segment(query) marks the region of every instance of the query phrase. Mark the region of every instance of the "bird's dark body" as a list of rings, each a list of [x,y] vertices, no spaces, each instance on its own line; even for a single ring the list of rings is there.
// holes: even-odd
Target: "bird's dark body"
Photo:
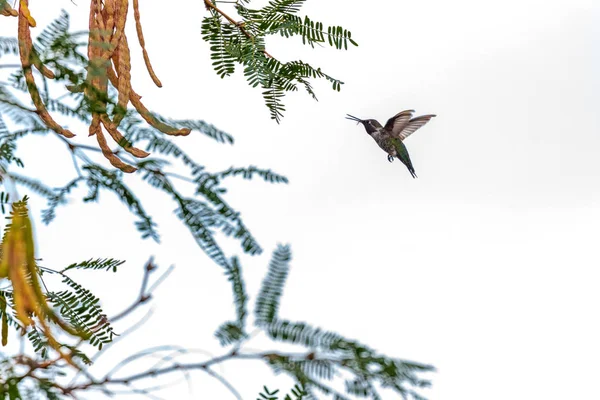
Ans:
[[[407,168],[413,178],[417,178],[416,173],[411,160],[407,149],[400,139],[394,137],[391,132],[388,131],[383,128],[381,128],[371,134],[373,138],[382,150],[384,150],[388,155],[388,160],[392,160],[396,156]]]
[[[411,119],[413,110],[405,110],[390,118],[384,127],[377,121],[373,119],[362,120],[348,114],[349,119],[362,123],[369,135],[373,138],[380,148],[388,154],[388,160],[391,162],[395,156],[407,167],[413,178],[417,177],[407,149],[403,142],[403,140],[436,115],[427,115]]]
[[[390,133],[381,128],[381,129],[376,131],[371,134],[371,136],[379,146],[382,149],[392,157],[397,157],[397,151],[394,142],[393,138]]]

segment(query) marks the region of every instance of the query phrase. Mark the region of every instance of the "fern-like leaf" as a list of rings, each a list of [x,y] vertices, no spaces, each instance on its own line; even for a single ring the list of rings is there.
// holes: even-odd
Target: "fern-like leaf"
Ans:
[[[43,29],[41,33],[37,36],[36,41],[41,47],[41,50],[47,50],[55,43],[67,33],[69,28],[69,16],[64,9],[62,10],[60,15]]]
[[[12,54],[13,55],[19,55],[19,52],[18,41],[16,38],[8,37],[0,37],[0,56]]]
[[[120,172],[115,172],[107,170],[97,165],[88,165],[83,167],[89,174],[86,180],[89,188],[93,191],[83,201],[94,201],[97,197],[97,192],[98,188],[104,188],[115,193],[119,198],[139,219],[136,223],[136,227],[142,234],[142,238],[151,238],[159,243],[159,235],[155,228],[156,225],[150,216],[146,213],[139,200],[135,195],[122,181]]]
[[[59,308],[60,312],[76,329],[89,335],[89,343],[101,349],[103,345],[112,341],[114,333],[104,313],[99,305],[99,299],[93,295],[90,291],[82,286],[66,275],[63,275],[63,283],[67,284],[71,290],[67,290],[58,292],[48,292],[48,299]]]
[[[47,339],[34,327],[34,328],[30,330],[27,334],[28,339],[32,345],[35,352],[43,359],[47,359],[48,355],[48,347],[49,347]]]
[[[302,386],[302,385],[297,384],[290,390],[291,394],[286,394],[285,397],[278,397],[279,389],[274,390],[270,391],[267,386],[263,386],[263,391],[259,393],[259,398],[256,399],[258,400],[300,400],[305,399],[308,394]]]
[[[215,337],[217,338],[222,346],[230,345],[230,344],[238,342],[243,339],[247,337],[247,335],[242,328],[238,322],[226,322],[219,327],[215,333]]]
[[[214,334],[223,346],[238,342],[247,337],[245,330],[245,323],[247,312],[246,308],[247,298],[244,282],[242,277],[238,258],[233,256],[230,266],[226,270],[226,275],[231,283],[236,311],[236,321],[232,322],[227,322],[221,325]]]
[[[19,184],[29,188],[38,194],[49,199],[53,198],[55,194],[54,190],[38,180],[34,179],[28,177],[13,173],[9,173],[9,177]]]
[[[159,119],[163,122],[169,125],[173,126],[177,128],[181,128],[185,127],[199,132],[221,143],[234,144],[234,139],[232,135],[219,129],[213,125],[201,120],[191,120],[187,119],[181,120],[177,120],[168,118],[160,117]]]
[[[77,177],[71,181],[63,187],[54,189],[52,196],[48,196],[48,207],[42,211],[42,220],[45,224],[49,224],[55,217],[55,211],[58,206],[67,202],[66,196],[74,189],[83,178],[84,177]]]
[[[248,297],[246,294],[244,282],[241,273],[241,268],[237,257],[233,257],[230,268],[226,272],[228,279],[231,283],[236,311],[236,319],[239,325],[243,328],[247,314],[246,307]]]
[[[63,273],[69,270],[74,269],[102,270],[117,272],[117,267],[125,262],[124,260],[118,260],[110,258],[107,259],[90,259],[86,261],[71,264],[62,270],[61,273]]]
[[[279,245],[273,253],[267,274],[262,283],[261,289],[257,298],[255,310],[256,324],[259,325],[269,324],[277,320],[279,304],[283,289],[289,270],[289,263],[291,259],[291,251],[289,245]]]
[[[266,325],[266,332],[272,339],[289,343],[302,345],[311,348],[317,348],[331,351],[338,349],[340,343],[346,341],[341,336],[335,333],[321,330],[320,328],[315,328],[303,322],[293,322],[285,320],[277,320]]]
[[[219,179],[224,178],[230,176],[237,176],[241,175],[245,179],[251,180],[254,175],[258,175],[266,181],[272,183],[288,183],[288,180],[285,176],[277,174],[269,169],[262,169],[252,166],[247,167],[242,167],[236,168],[232,167],[224,171],[215,174],[213,175]]]

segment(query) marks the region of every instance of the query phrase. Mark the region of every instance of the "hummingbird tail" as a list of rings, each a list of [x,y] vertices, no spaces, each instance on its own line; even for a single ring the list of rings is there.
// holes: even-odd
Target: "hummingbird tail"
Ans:
[[[398,156],[398,157],[407,168],[413,178],[417,178],[416,172],[409,157],[408,158],[408,154],[406,154],[406,158]]]

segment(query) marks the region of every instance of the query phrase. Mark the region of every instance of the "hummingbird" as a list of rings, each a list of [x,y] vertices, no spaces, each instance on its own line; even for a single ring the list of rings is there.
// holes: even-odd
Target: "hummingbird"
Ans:
[[[367,132],[388,155],[387,157],[389,162],[393,162],[395,156],[407,167],[413,178],[417,177],[407,149],[403,142],[406,138],[428,122],[437,115],[430,114],[412,118],[414,110],[406,110],[400,112],[388,120],[385,126],[382,126],[377,120],[369,119],[364,120],[348,114],[346,118],[363,124]]]

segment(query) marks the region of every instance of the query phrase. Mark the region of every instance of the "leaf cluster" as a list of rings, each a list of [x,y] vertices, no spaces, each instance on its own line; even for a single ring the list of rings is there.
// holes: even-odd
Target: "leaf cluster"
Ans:
[[[423,400],[418,390],[430,386],[430,381],[421,377],[421,373],[434,371],[432,366],[385,356],[366,345],[333,332],[324,330],[303,322],[296,322],[280,318],[278,314],[284,286],[290,271],[291,250],[288,245],[279,245],[274,251],[266,274],[254,304],[254,325],[274,341],[300,346],[306,349],[306,353],[266,353],[263,358],[275,373],[284,373],[294,378],[305,394],[311,398],[316,398],[316,393],[320,393],[338,400],[349,399],[348,395],[379,400],[381,389],[390,389],[406,399]],[[248,297],[245,291],[238,262],[235,261],[236,269],[229,274],[232,285],[237,318],[235,323],[226,323],[217,330],[216,335],[222,345],[233,345],[238,349],[248,337],[239,333],[245,331],[245,319]],[[345,376],[345,393],[338,392],[328,383],[340,376]],[[263,399],[277,398],[265,389]],[[236,328],[230,331],[224,326]]]
[[[26,195],[21,201],[13,203],[0,246],[0,273],[10,281],[10,288],[0,292],[0,316],[2,323],[2,346],[8,343],[8,328],[12,327],[22,334],[26,334],[36,352],[43,358],[47,357],[49,350],[53,350],[68,362],[74,365],[73,356],[85,357],[74,352],[70,354],[62,350],[69,345],[60,343],[56,332],[83,340],[100,349],[112,340],[114,333],[96,297],[87,289],[67,275],[66,272],[73,269],[102,269],[116,271],[116,267],[124,262],[113,259],[93,259],[69,265],[60,272],[38,266],[34,258],[35,250],[32,235],[28,234],[31,224],[28,213],[27,204],[28,199]],[[60,274],[67,289],[59,291],[49,291],[43,280],[43,273]]]
[[[321,22],[315,21],[307,16],[303,17],[297,15],[306,0],[271,0],[267,5],[259,9],[250,8],[247,2],[235,2],[235,9],[241,20],[236,22],[213,3],[205,2],[211,15],[203,19],[202,26],[203,39],[210,44],[211,57],[215,71],[221,78],[232,75],[237,64],[241,65],[248,84],[253,87],[260,87],[266,105],[270,112],[271,118],[279,122],[285,110],[283,99],[286,93],[297,91],[300,85],[316,100],[316,96],[311,83],[311,79],[324,79],[332,85],[333,89],[339,91],[343,82],[300,60],[282,62],[266,51],[266,40],[268,36],[279,35],[284,38],[301,37],[302,43],[312,46],[326,44],[337,49],[348,49],[348,44],[357,46],[350,31],[340,26],[326,26]]]

